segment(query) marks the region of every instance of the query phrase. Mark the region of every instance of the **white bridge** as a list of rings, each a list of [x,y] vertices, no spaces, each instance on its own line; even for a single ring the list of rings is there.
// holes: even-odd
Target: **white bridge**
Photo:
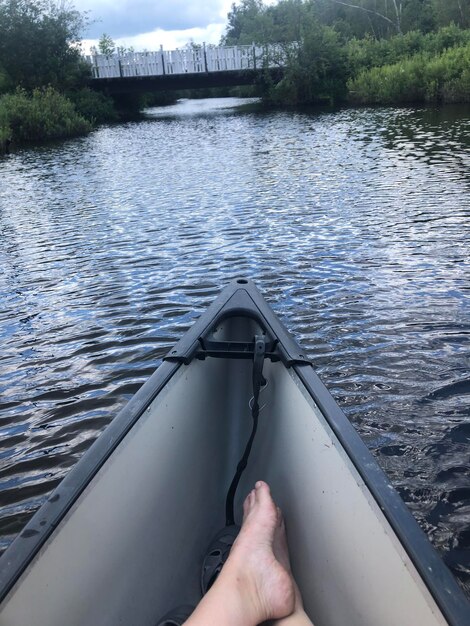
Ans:
[[[191,75],[224,72],[242,72],[248,70],[258,70],[280,68],[286,65],[286,47],[279,45],[259,46],[253,45],[243,46],[221,47],[203,45],[168,51],[164,51],[162,47],[157,52],[138,52],[115,53],[110,55],[96,54],[85,57],[91,66],[93,79],[111,79],[159,76]]]

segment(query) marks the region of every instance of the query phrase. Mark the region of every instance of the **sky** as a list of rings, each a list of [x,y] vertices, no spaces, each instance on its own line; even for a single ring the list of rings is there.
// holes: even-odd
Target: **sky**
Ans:
[[[127,47],[133,46],[136,51],[145,50],[158,50],[161,44],[168,51],[180,47],[192,40],[196,43],[203,42],[217,44],[224,32],[227,22],[227,15],[234,0],[74,0],[73,4],[81,12],[87,11],[89,17],[93,22],[84,37],[84,48],[87,53],[91,45],[94,45],[103,33],[109,34],[117,44]]]

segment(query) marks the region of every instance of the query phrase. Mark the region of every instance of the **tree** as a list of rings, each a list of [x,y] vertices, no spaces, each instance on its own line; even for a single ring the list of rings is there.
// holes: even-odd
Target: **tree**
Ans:
[[[64,2],[55,2],[47,0],[0,0],[0,65],[4,68],[11,86],[21,86],[27,89],[49,85],[69,87],[81,81],[87,70],[81,57],[79,45],[80,35],[86,24],[86,17]]]
[[[393,26],[398,34],[402,34],[402,24],[403,0],[390,0],[389,4],[386,0],[384,9],[379,10],[376,2],[373,3],[368,0],[358,0],[357,2],[346,0],[330,0],[331,2],[357,10],[385,21]],[[387,10],[390,3],[391,11]]]
[[[439,26],[447,25],[453,22],[454,23],[462,28],[470,28],[470,0],[433,0],[433,5],[436,16],[437,22]]]
[[[301,0],[280,0],[275,6],[269,6],[266,10],[268,20],[271,25],[271,36],[273,43],[286,43],[300,40],[302,36],[303,27],[305,16],[311,13],[311,6]]]
[[[267,100],[276,103],[295,105],[301,104],[324,103],[333,103],[343,100],[346,95],[346,85],[349,74],[345,49],[341,44],[339,35],[333,28],[322,25],[316,20],[313,14],[304,14],[301,31],[300,45],[287,48],[289,52],[287,64],[284,75],[278,84],[273,86],[267,95]]]
[[[108,55],[112,55],[116,49],[116,45],[112,38],[107,34],[103,33],[99,40],[98,45],[98,49],[101,54]]]
[[[349,37],[354,36],[360,38],[370,34],[379,39],[415,30],[426,32],[434,30],[437,26],[436,16],[438,9],[446,14],[450,5],[455,7],[452,12],[454,16],[454,22],[459,23],[455,18],[459,4],[464,9],[464,5],[469,5],[469,0],[311,0],[315,5],[319,18],[322,23],[330,25],[341,32],[346,33]],[[442,25],[449,24],[451,20],[443,21]]]
[[[430,32],[436,29],[436,15],[432,0],[408,0],[403,8],[402,23],[403,31],[406,32],[418,30],[424,33]]]
[[[266,43],[269,38],[269,26],[267,18],[266,8],[263,4],[262,0],[241,0],[239,5],[232,4],[231,10],[228,14],[228,25],[222,43],[226,45],[244,44],[248,45],[254,42],[259,43]]]
[[[0,66],[0,95],[3,93],[7,92],[9,88],[9,79],[7,74],[5,70]]]

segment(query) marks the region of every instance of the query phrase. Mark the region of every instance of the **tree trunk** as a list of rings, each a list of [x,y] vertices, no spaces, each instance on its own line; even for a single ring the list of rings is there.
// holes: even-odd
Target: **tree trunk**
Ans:
[[[461,0],[457,0],[462,23],[462,28],[466,28],[467,26],[465,17],[462,6]]]
[[[367,8],[357,4],[353,4],[342,0],[330,0],[333,2],[341,5],[360,10],[368,14],[372,14],[383,19],[394,26],[398,34],[402,34],[401,25],[401,13],[402,5],[401,0],[398,4],[396,0],[392,0],[395,8],[396,15],[396,19],[395,21],[391,19],[387,16],[375,10]]]
[[[394,7],[396,16],[396,24],[397,32],[402,35],[401,22],[402,6],[402,2],[399,0],[392,0],[393,2]]]

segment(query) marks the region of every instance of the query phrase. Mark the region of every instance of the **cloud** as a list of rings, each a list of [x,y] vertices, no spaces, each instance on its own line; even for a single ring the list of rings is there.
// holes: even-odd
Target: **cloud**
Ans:
[[[231,3],[226,0],[173,0],[169,1],[155,0],[75,0],[75,6],[80,11],[88,11],[90,19],[95,22],[91,24],[86,35],[91,39],[99,38],[104,31],[114,39],[129,38],[159,30],[164,31],[185,31],[191,29],[203,29],[212,24],[224,24]]]
[[[133,47],[135,51],[157,51],[162,45],[165,50],[171,50],[184,47],[188,42],[214,44],[218,44],[225,29],[225,24],[212,24],[204,28],[193,28],[184,30],[166,31],[159,29],[148,33],[144,33],[130,37],[118,38],[114,40],[117,45],[127,48]],[[98,39],[88,39],[83,41],[83,51],[88,54],[92,46],[97,46]]]

